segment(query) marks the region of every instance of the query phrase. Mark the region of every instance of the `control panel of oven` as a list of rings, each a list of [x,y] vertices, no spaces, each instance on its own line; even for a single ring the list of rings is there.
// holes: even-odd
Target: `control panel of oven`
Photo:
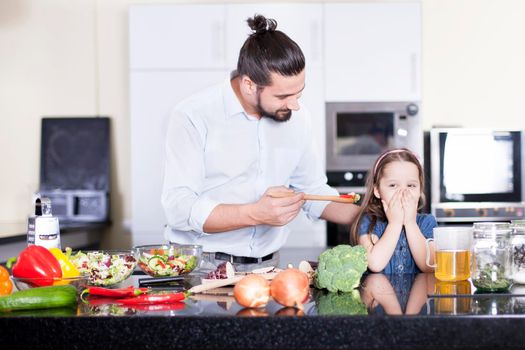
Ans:
[[[368,171],[350,170],[352,171],[331,171],[327,172],[328,184],[334,187],[356,187],[365,188],[366,178]]]

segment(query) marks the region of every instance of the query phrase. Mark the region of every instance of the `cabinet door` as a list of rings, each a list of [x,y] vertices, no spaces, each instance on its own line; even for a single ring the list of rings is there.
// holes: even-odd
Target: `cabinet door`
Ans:
[[[144,4],[130,5],[129,12],[129,36],[130,68],[163,69],[180,69],[225,68],[224,35],[224,17],[225,5],[185,5],[163,4],[158,5]]]
[[[327,101],[353,101],[420,100],[420,94],[421,18],[420,3],[331,3],[325,5],[325,57],[327,96]]]
[[[133,244],[150,244],[154,242],[163,242],[163,228],[166,223],[166,219],[160,202],[163,180],[165,156],[165,140],[170,111],[179,101],[200,90],[216,83],[221,83],[227,76],[226,70],[213,72],[205,71],[182,72],[164,71],[155,72],[149,71],[130,71],[131,146],[131,179],[132,201],[132,226]]]
[[[277,20],[277,29],[285,33],[301,47],[306,58],[307,67],[314,68],[321,66],[323,61],[322,52],[322,4],[262,4],[255,3],[251,4],[230,4],[226,6],[226,54],[228,67],[236,68],[239,51],[251,31],[247,24],[246,20],[256,14],[262,14],[267,18],[271,18]]]

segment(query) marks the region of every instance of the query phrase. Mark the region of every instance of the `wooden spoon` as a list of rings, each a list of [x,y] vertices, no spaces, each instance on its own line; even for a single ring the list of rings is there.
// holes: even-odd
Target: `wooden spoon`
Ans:
[[[305,200],[311,200],[328,201],[344,203],[354,203],[360,200],[360,196],[354,193],[350,193],[345,195],[345,194],[337,196],[305,194],[304,197]],[[294,196],[297,192],[274,192],[272,193],[268,193],[269,196],[275,198],[284,198]]]

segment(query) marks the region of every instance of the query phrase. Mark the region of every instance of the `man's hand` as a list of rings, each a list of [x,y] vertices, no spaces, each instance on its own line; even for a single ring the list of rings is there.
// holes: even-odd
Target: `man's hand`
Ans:
[[[250,215],[257,224],[264,224],[274,226],[282,226],[287,224],[297,216],[304,202],[304,193],[295,193],[291,190],[283,186],[277,187],[270,187],[261,198],[257,202],[253,204],[250,211]],[[290,194],[290,196],[281,198],[275,198],[269,195],[277,192],[285,192]]]

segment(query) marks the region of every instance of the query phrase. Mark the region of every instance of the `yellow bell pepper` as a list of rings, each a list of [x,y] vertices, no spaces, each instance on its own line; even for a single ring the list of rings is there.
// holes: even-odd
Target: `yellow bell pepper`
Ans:
[[[62,278],[71,278],[80,276],[80,273],[76,267],[71,263],[66,255],[58,248],[51,248],[50,251],[55,257],[58,261],[60,265],[62,272]],[[56,281],[53,285],[59,285],[68,284],[72,281],[65,280],[63,281]]]

